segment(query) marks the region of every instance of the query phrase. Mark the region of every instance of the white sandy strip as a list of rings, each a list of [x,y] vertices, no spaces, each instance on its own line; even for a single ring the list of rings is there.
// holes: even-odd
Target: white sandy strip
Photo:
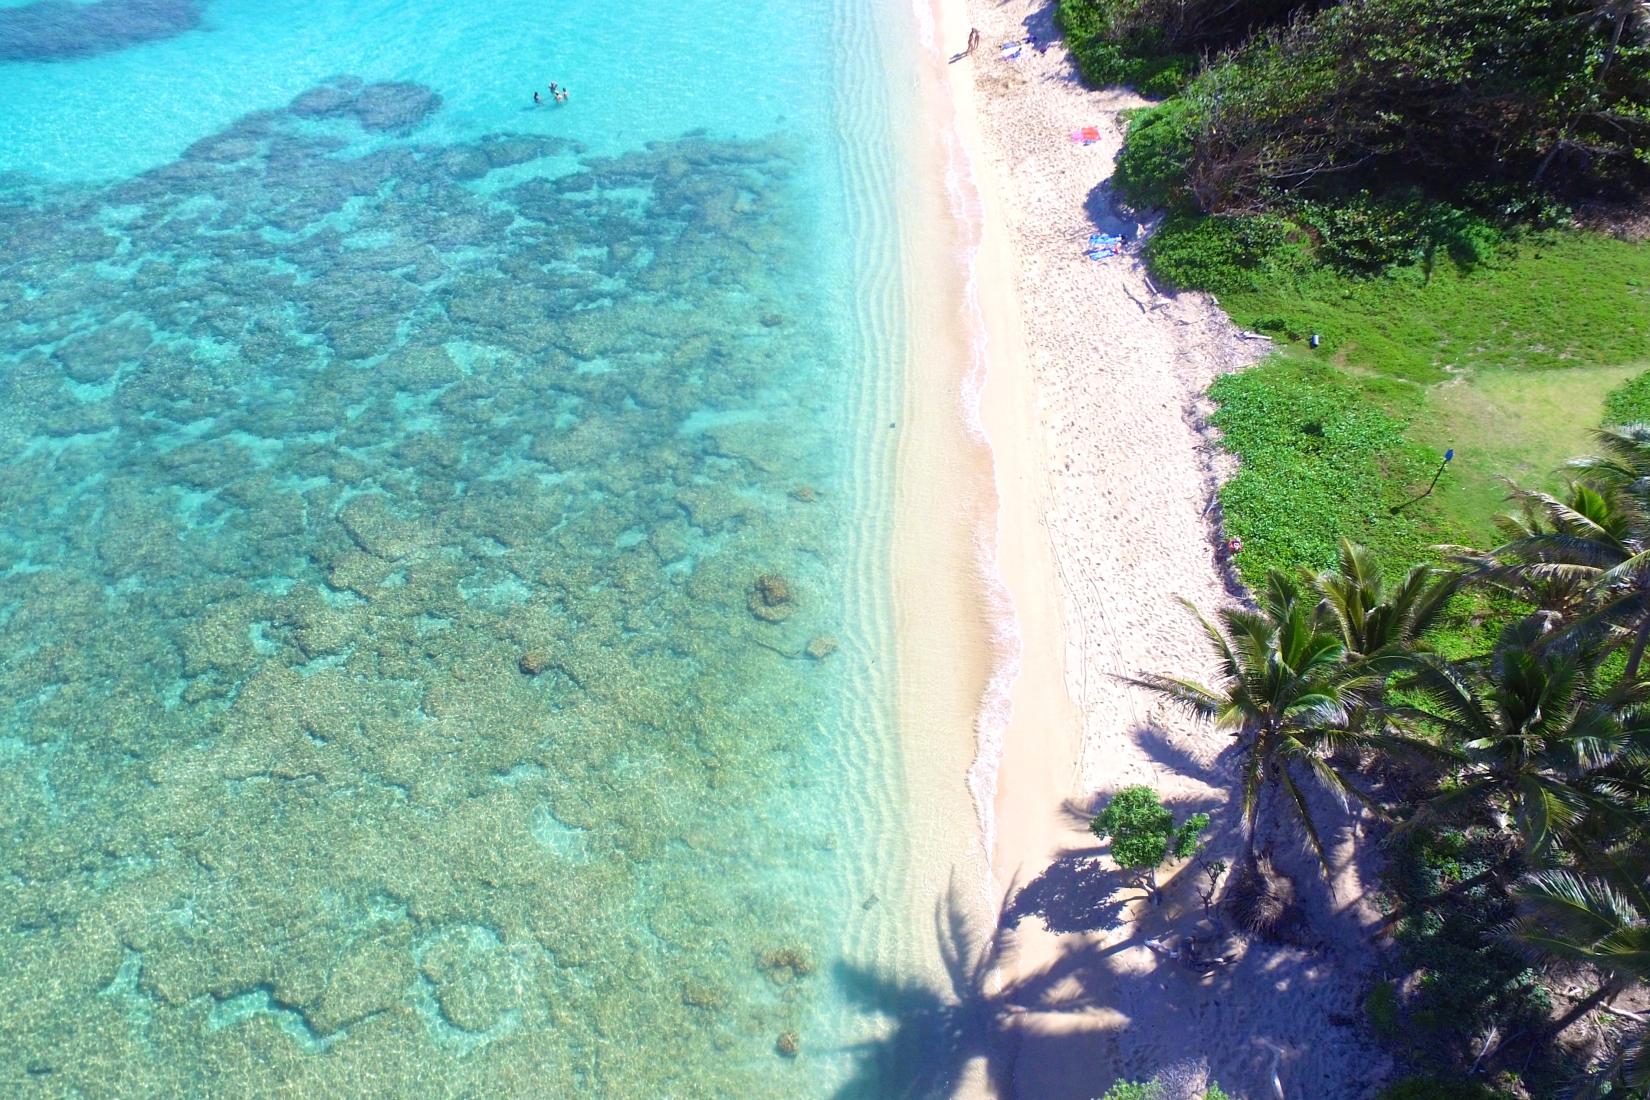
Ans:
[[[1052,971],[1064,975],[1058,988],[1099,1002],[1099,1010],[1028,1015],[1012,1058],[1015,1095],[1042,1100],[1095,1097],[1117,1077],[1144,1077],[1184,1061],[1206,1061],[1216,1080],[1254,1100],[1273,1096],[1274,1070],[1290,1100],[1335,1100],[1368,1095],[1386,1068],[1361,1037],[1357,1000],[1369,959],[1359,877],[1350,867],[1337,880],[1337,900],[1303,880],[1318,942],[1298,949],[1251,945],[1236,965],[1204,978],[1156,955],[1145,940],[1187,928],[1198,915],[1193,871],[1179,876],[1162,908],[1107,906],[1105,866],[1058,856],[1094,846],[1061,803],[1093,807],[1096,797],[1133,783],[1149,783],[1176,806],[1216,810],[1224,821],[1213,852],[1230,859],[1236,846],[1227,737],[1165,709],[1115,678],[1149,670],[1208,679],[1215,671],[1204,639],[1177,596],[1210,611],[1231,598],[1216,560],[1208,509],[1214,482],[1211,451],[1197,424],[1203,394],[1217,374],[1251,361],[1265,346],[1241,338],[1207,295],[1157,295],[1133,254],[1097,263],[1083,257],[1090,232],[1116,232],[1137,243],[1143,227],[1119,215],[1105,183],[1122,139],[1117,112],[1143,103],[1128,92],[1085,90],[1054,36],[1051,6],[1038,0],[938,0],[940,46],[960,51],[972,25],[982,32],[976,55],[949,65],[957,128],[980,198],[979,291],[989,350],[983,408],[1002,509],[998,555],[1024,647],[994,791],[994,868],[1001,888],[1017,878],[1037,904],[1023,922],[1020,957],[1004,968],[1004,983],[1036,983]],[[998,45],[1031,34],[1038,42],[1004,61]],[[1099,127],[1099,144],[1075,146],[1067,135],[1084,126]],[[1350,852],[1351,830],[1334,838],[1340,856]]]

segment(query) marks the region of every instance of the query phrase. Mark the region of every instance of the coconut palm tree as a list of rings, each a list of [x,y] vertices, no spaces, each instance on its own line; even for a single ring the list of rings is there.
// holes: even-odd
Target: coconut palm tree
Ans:
[[[1436,624],[1460,585],[1460,575],[1424,565],[1413,567],[1398,584],[1389,587],[1374,552],[1343,538],[1340,542],[1336,569],[1315,573],[1303,570],[1303,580],[1320,595],[1339,632],[1347,655],[1354,659],[1414,649],[1422,645],[1422,636]]]
[[[1643,740],[1643,717],[1650,690],[1635,681],[1601,689],[1598,676],[1598,648],[1569,649],[1535,644],[1542,634],[1540,621],[1531,619],[1509,631],[1491,660],[1477,663],[1451,663],[1433,655],[1418,655],[1402,685],[1417,701],[1393,710],[1394,719],[1413,733],[1431,732],[1463,755],[1457,784],[1427,802],[1410,825],[1489,812],[1518,829],[1526,860],[1548,861],[1556,849],[1584,853],[1588,845],[1577,841],[1630,825],[1638,815],[1632,784],[1624,781]]]
[[[1346,643],[1294,579],[1279,571],[1270,572],[1257,609],[1229,608],[1218,612],[1218,625],[1199,615],[1199,620],[1220,660],[1222,677],[1214,687],[1151,673],[1128,680],[1232,732],[1241,753],[1243,815],[1246,862],[1253,863],[1258,813],[1274,792],[1282,792],[1327,873],[1329,861],[1301,779],[1309,775],[1343,800],[1368,801],[1330,759],[1339,748],[1409,748],[1410,741],[1355,721],[1355,714],[1373,698],[1385,678],[1385,670],[1372,661],[1349,662]]]
[[[1565,619],[1565,638],[1602,639],[1630,646],[1625,676],[1636,680],[1650,640],[1650,425],[1636,425],[1595,433],[1602,454],[1576,460],[1569,465],[1581,476],[1559,495],[1515,489],[1512,496],[1520,504],[1521,514],[1501,521],[1509,540],[1488,553],[1461,549],[1457,555],[1475,577],[1512,588]]]
[[[1547,870],[1526,877],[1514,891],[1520,915],[1509,930],[1514,939],[1530,951],[1548,958],[1586,964],[1597,970],[1601,980],[1596,990],[1548,1026],[1548,1038],[1557,1034],[1598,1005],[1609,1001],[1630,986],[1650,982],[1650,865],[1642,848],[1629,846],[1595,859],[1593,874],[1581,875],[1568,870]],[[1646,1026],[1637,1022],[1610,1054],[1603,1073],[1590,1079],[1585,1095],[1600,1095],[1606,1084],[1641,1090],[1650,1085],[1650,1055],[1646,1049]]]

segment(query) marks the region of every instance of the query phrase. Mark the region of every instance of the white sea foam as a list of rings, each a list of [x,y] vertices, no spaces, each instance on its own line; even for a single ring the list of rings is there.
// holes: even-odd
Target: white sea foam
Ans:
[[[975,562],[986,605],[993,662],[975,717],[976,752],[966,780],[975,806],[987,867],[995,845],[995,802],[1005,734],[1013,715],[1012,691],[1022,671],[1023,640],[1013,599],[1004,579],[1000,562],[1001,518],[1000,508],[991,520],[982,520],[974,534]],[[961,415],[970,435],[992,452],[991,442],[983,420],[981,401],[988,374],[989,336],[979,295],[979,270],[983,217],[983,208],[971,155],[953,130],[946,134],[946,183],[952,214],[964,232],[960,258],[964,276],[964,323],[969,336],[969,362],[960,390]],[[926,13],[928,7],[919,0],[918,9]]]

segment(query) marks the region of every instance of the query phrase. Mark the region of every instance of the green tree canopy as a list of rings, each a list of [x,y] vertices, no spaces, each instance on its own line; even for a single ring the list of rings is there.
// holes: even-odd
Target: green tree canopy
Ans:
[[[1151,787],[1140,785],[1126,788],[1119,792],[1091,822],[1091,831],[1102,840],[1110,838],[1110,855],[1120,868],[1144,872],[1153,870],[1171,858],[1184,859],[1194,854],[1199,846],[1199,837],[1209,826],[1209,816],[1203,813],[1193,814],[1177,826],[1172,811],[1162,805],[1158,795]]]

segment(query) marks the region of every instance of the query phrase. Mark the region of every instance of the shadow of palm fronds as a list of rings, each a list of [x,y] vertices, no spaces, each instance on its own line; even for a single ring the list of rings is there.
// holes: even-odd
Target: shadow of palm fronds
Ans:
[[[1011,982],[999,976],[1016,958],[1016,930],[1008,912],[1018,891],[1009,888],[992,928],[982,928],[961,901],[954,879],[934,910],[937,945],[945,974],[944,987],[884,975],[844,962],[837,966],[837,976],[850,1002],[863,1011],[884,1015],[894,1022],[888,1036],[859,1046],[861,1062],[855,1076],[836,1093],[837,1100],[868,1100],[873,1097],[906,1100],[937,1100],[952,1095],[971,1064],[980,1061],[995,1094],[1009,1096],[1019,1042],[1017,1017],[1026,1012],[1070,1012],[1092,1007],[1093,998],[1084,993],[1056,994],[1070,965],[1061,963]]]

